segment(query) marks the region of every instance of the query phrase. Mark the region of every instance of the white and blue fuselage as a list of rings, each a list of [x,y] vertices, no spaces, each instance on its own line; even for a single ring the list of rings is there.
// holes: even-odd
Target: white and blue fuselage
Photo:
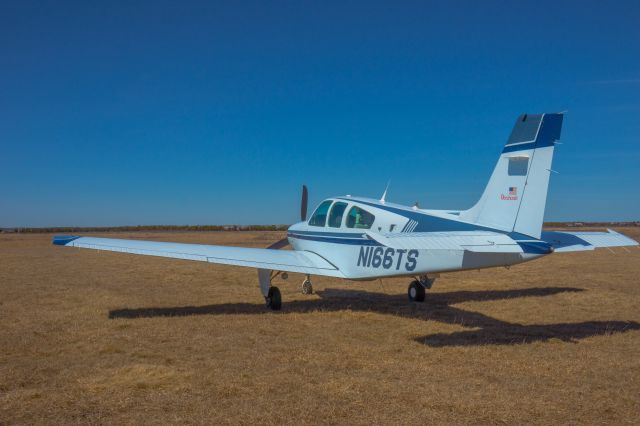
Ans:
[[[459,220],[458,212],[425,210],[364,198],[346,196],[333,198],[325,201],[329,205],[325,219],[313,223],[317,213],[309,220],[292,225],[288,230],[287,238],[294,250],[309,251],[320,255],[351,279],[363,280],[395,276],[417,276],[440,272],[514,265],[543,256],[553,251],[549,243],[502,229],[494,229]],[[511,247],[504,251],[473,251],[457,248],[442,248],[424,247],[419,244],[401,248],[385,246],[370,236],[377,233],[390,237],[417,237],[422,233],[474,233],[485,231],[501,234],[503,248],[505,237],[511,241]],[[354,208],[363,210],[373,216],[373,221],[364,225],[349,224],[349,214]],[[339,203],[347,203],[340,209],[343,213],[340,219],[330,218],[332,210]]]

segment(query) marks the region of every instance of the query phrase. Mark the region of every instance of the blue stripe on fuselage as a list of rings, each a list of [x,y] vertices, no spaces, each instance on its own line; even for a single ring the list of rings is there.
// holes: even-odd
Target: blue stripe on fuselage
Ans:
[[[304,231],[295,231],[287,233],[288,237],[296,239],[299,239],[331,243],[352,245],[375,246],[380,246],[381,244],[374,240],[366,238],[348,238],[344,237],[344,238],[328,236],[324,236],[320,235],[322,233],[312,233],[316,235],[312,235],[300,233]],[[335,233],[326,233],[329,234],[337,234]],[[354,234],[357,235],[362,235],[360,234]]]
[[[288,233],[294,233],[303,235],[328,236],[346,238],[363,238],[366,234],[362,232],[335,232],[315,231],[293,230],[289,230]]]
[[[552,245],[544,241],[540,240],[520,233],[514,232],[506,234],[511,238],[519,245],[525,253],[536,254],[548,254],[553,252]]]
[[[553,252],[553,249],[551,245],[543,241],[531,241],[527,242],[517,242],[522,249],[524,253],[533,254],[549,254]]]

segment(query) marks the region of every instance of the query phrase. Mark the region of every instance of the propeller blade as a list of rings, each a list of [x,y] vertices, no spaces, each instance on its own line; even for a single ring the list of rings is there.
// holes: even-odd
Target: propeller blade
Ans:
[[[308,190],[305,184],[302,188],[301,210],[301,221],[306,221],[307,214],[308,194]]]
[[[277,241],[268,246],[267,249],[273,249],[277,250],[285,247],[289,245],[289,243],[288,238],[284,238],[282,239]]]

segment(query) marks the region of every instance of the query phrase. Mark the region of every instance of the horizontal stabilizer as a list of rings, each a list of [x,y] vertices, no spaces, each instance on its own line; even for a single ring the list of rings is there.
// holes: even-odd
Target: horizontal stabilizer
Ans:
[[[552,245],[556,252],[567,252],[591,250],[598,248],[612,247],[633,246],[639,246],[638,242],[624,235],[609,229],[605,232],[572,232],[546,231],[542,232],[541,239]]]

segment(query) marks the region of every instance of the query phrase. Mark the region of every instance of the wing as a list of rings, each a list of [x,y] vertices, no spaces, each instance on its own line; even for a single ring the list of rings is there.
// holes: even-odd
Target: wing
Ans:
[[[342,273],[333,265],[317,254],[306,251],[278,250],[255,248],[176,243],[89,237],[67,236],[55,236],[52,244],[65,246],[127,253],[134,254],[156,256],[248,267],[291,272],[338,277],[343,277]]]
[[[521,253],[522,249],[517,243],[507,235],[501,233],[486,231],[427,232],[407,233],[388,233],[384,234],[374,232],[366,231],[366,235],[370,238],[385,246],[397,249],[417,249],[440,250],[463,250],[475,252],[484,252]]]
[[[638,242],[624,235],[608,229],[607,232],[570,232],[548,231],[542,232],[541,239],[551,244],[556,252],[570,252],[577,251],[592,250],[596,248],[607,247],[638,246]]]

